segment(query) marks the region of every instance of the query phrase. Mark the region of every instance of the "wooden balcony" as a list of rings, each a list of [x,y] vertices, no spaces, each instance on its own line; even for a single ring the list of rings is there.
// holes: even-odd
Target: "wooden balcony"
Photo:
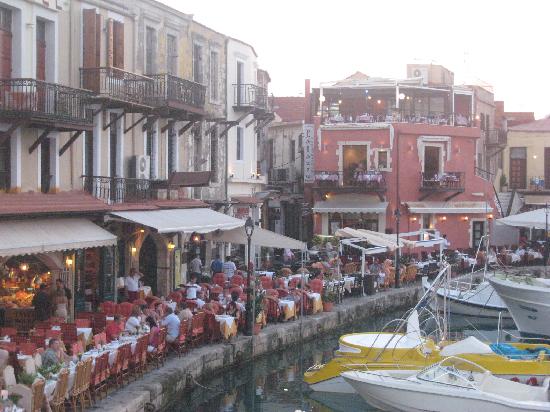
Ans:
[[[194,115],[203,116],[205,113],[204,109],[206,89],[204,85],[168,74],[147,75],[153,80],[151,102],[163,117],[179,118],[182,120],[189,120]]]
[[[465,181],[463,172],[446,172],[440,175],[429,176],[424,173],[421,174],[421,184],[419,190],[423,194],[420,198],[421,201],[436,193],[441,193],[450,192],[449,196],[445,198],[445,202],[453,198],[459,194],[465,191],[464,181]]]
[[[58,84],[46,82],[34,79],[17,78],[15,79],[0,79],[0,118],[12,121],[18,121],[26,123],[28,127],[35,127],[63,131],[73,131],[92,130],[93,122],[90,112],[85,109],[91,97],[90,93],[85,90],[73,88]]]
[[[94,95],[95,100],[102,100],[107,108],[122,108],[129,112],[141,112],[152,109],[152,102],[154,86],[154,80],[149,77],[136,74],[112,67],[98,67],[96,68],[81,68],[80,73],[81,87],[91,91]]]

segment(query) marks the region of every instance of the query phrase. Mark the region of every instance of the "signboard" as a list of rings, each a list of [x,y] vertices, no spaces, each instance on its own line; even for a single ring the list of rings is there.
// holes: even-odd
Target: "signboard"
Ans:
[[[303,124],[303,139],[304,161],[304,169],[303,173],[304,179],[304,183],[313,183],[315,179],[314,166],[314,124]]]

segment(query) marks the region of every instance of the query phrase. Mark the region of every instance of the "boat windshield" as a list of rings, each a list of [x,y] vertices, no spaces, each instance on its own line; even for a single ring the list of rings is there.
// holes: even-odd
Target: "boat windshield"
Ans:
[[[439,384],[457,386],[469,389],[476,389],[476,384],[479,384],[480,380],[483,376],[486,370],[480,366],[469,361],[456,357],[450,357],[429,367],[417,374],[417,379]]]

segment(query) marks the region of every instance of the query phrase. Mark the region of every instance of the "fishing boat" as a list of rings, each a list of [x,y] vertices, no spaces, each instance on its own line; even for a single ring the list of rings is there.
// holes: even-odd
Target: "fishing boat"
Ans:
[[[343,378],[371,405],[385,411],[444,412],[464,411],[469,412],[479,411],[490,412],[524,412],[549,411],[550,407],[548,387],[550,382],[550,378],[546,379],[542,387],[536,387],[497,377],[480,365],[461,358],[449,357],[409,377],[404,377],[401,370],[387,371],[350,371],[342,373]]]
[[[523,336],[550,337],[550,279],[537,278],[525,275],[518,275],[500,274],[489,278],[489,282],[507,306],[512,317],[518,329]]]
[[[462,280],[451,281],[448,285],[437,288],[434,299],[430,301],[430,307],[435,311],[441,311],[444,306],[444,299],[448,300],[449,309],[451,313],[464,316],[501,319],[511,319],[508,309],[505,303],[495,291],[489,282],[484,279],[478,283]],[[426,277],[422,277],[422,284],[425,291],[428,291],[432,286]]]

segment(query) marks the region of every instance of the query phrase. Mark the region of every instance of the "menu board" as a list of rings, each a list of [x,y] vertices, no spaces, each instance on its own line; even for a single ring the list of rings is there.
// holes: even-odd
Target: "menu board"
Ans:
[[[313,183],[315,179],[314,166],[314,124],[303,124],[303,139],[304,161],[304,169],[303,173],[304,179],[304,183]]]

